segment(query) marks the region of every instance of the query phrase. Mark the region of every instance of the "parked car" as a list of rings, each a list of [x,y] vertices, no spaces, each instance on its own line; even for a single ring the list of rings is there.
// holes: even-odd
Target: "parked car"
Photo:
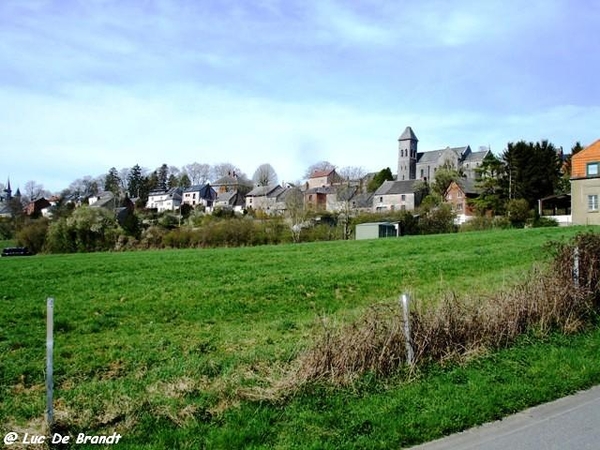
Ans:
[[[29,251],[30,250],[26,247],[8,247],[3,249],[1,255],[2,257],[15,256],[29,256],[33,255],[33,253]]]

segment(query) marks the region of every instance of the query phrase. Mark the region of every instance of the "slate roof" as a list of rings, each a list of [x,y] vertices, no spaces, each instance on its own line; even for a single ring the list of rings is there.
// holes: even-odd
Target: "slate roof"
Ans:
[[[400,181],[385,181],[376,191],[373,195],[376,196],[386,195],[405,194],[413,194],[415,190],[414,184],[420,180],[402,180]]]
[[[468,154],[464,161],[467,162],[482,162],[487,155],[487,154],[491,152],[489,150],[485,150],[485,151],[472,152]]]
[[[261,196],[275,197],[281,193],[284,189],[279,185],[274,185],[276,186],[270,185],[272,186],[262,186],[256,187],[249,192],[246,196],[255,197],[263,197]]]
[[[337,198],[338,201],[348,201],[353,198],[358,190],[358,186],[345,186],[341,189],[338,189],[338,193]]]
[[[320,187],[317,187],[309,189],[304,192],[305,196],[307,194],[332,194],[336,192],[335,187],[331,186],[324,186]]]
[[[430,151],[417,153],[417,163],[425,163],[429,162],[434,164],[438,162],[439,158],[441,157],[444,152],[451,151],[455,154],[459,161],[462,161],[464,153],[468,153],[465,160],[469,158],[470,152],[467,151],[471,148],[468,146],[464,146],[462,147],[456,147],[452,148],[448,147],[441,149]]]
[[[411,127],[409,126],[408,125],[398,140],[400,141],[405,140],[413,140],[418,141],[418,140]]]
[[[218,202],[225,202],[230,203],[233,197],[237,196],[237,191],[227,191],[218,194],[216,200]]]
[[[462,178],[458,180],[457,179],[457,183],[465,194],[479,194],[480,190],[476,187],[476,180],[470,179]]]
[[[207,183],[203,185],[194,185],[187,188],[182,192],[187,193],[198,192],[199,197],[203,199],[213,200],[217,197],[215,190],[210,186],[211,185]]]
[[[362,193],[354,196],[352,199],[356,208],[371,208],[372,205],[373,193]]]
[[[93,207],[97,207],[112,208],[116,206],[115,198],[113,193],[109,191],[102,193],[98,198],[96,202],[91,205]]]

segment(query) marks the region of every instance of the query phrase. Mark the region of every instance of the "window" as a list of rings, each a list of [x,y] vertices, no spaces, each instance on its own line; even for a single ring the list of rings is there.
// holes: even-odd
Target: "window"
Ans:
[[[458,190],[460,191],[457,191],[457,198],[459,198],[459,199],[463,197],[462,193],[463,195],[462,191]]]
[[[406,200],[406,195],[404,194],[401,195],[401,200],[404,201]]]
[[[588,195],[588,211],[598,211],[598,195]]]
[[[379,202],[382,203],[383,203],[383,197],[380,197]]]
[[[588,163],[586,173],[588,177],[592,177],[600,175],[599,174],[599,167],[600,163],[596,162],[592,162],[594,163]]]

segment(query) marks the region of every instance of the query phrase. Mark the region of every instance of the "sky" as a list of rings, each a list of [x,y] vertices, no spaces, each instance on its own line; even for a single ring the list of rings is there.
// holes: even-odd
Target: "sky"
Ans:
[[[489,145],[495,154],[501,154],[508,142],[549,140],[569,152],[576,140],[587,146],[600,137],[600,53],[598,49],[599,2],[595,0],[352,0],[127,0],[0,0],[0,183],[10,179],[13,191],[31,180],[56,193],[80,177],[105,175],[111,167],[129,168],[137,164],[152,171],[164,163],[179,167],[192,163],[233,163],[250,177],[261,163],[270,163],[282,182],[300,181],[309,166],[325,159],[338,167],[357,166],[369,172],[389,167],[396,172],[398,137],[410,125],[419,139],[418,151],[470,145],[473,150]]]

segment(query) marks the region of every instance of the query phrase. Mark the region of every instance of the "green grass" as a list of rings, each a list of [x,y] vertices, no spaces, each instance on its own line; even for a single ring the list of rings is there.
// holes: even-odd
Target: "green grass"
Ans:
[[[570,338],[556,337],[546,342],[527,342],[461,367],[427,370],[417,381],[363,379],[358,385],[344,390],[312,385],[293,398],[276,402],[246,400],[244,393],[250,388],[267,385],[312,341],[320,326],[319,317],[326,316],[334,323],[350,321],[373,303],[395,301],[400,293],[407,290],[420,299],[434,298],[444,292],[489,292],[510,285],[546,256],[542,247],[548,240],[568,237],[584,229],[574,227],[484,232],[357,242],[335,242],[250,248],[36,256],[28,258],[2,258],[0,286],[0,424],[36,429],[44,413],[45,298],[55,297],[55,392],[57,417],[73,432],[123,432],[121,447],[258,448],[385,448],[422,442],[598,382],[599,367],[590,356],[598,352],[599,332]]]

